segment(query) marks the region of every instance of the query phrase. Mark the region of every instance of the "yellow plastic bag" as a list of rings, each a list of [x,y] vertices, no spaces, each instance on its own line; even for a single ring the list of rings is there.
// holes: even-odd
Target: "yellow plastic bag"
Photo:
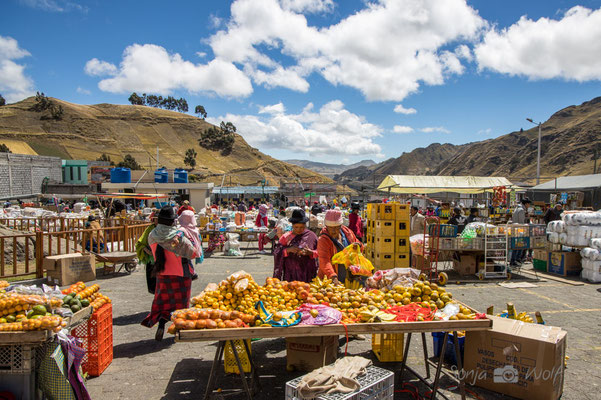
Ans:
[[[347,270],[354,275],[365,276],[371,276],[374,268],[371,262],[362,255],[360,246],[357,244],[351,244],[341,251],[335,254],[332,258],[332,264],[341,264],[345,266]]]

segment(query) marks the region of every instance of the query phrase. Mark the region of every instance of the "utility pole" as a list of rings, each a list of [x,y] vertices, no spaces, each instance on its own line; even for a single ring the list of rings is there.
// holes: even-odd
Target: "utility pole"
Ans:
[[[595,148],[593,151],[594,165],[594,169],[593,173],[596,174],[597,172],[597,166],[598,150]]]
[[[541,129],[542,123],[540,122],[537,123],[533,121],[534,120],[530,118],[526,118],[527,121],[535,125],[538,125],[538,139],[537,160],[537,185],[540,184],[540,167],[541,147]]]
[[[157,144],[156,151],[156,168],[159,169],[159,147]]]

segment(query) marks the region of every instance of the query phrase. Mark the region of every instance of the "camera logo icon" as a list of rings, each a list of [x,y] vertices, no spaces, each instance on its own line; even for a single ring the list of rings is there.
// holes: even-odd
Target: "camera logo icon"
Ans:
[[[506,365],[503,367],[494,369],[493,374],[493,383],[517,383],[519,378],[517,369],[510,365]]]

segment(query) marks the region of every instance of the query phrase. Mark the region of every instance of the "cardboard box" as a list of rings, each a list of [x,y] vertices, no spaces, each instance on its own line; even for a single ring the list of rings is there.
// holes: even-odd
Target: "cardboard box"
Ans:
[[[48,283],[64,286],[80,281],[86,282],[91,281],[96,279],[96,275],[95,256],[91,254],[83,255],[79,253],[61,255],[45,257],[43,267],[47,271]]]
[[[549,252],[547,262],[547,272],[557,274],[563,276],[576,276],[580,275],[581,267],[581,255],[577,252]]]
[[[562,395],[564,379],[564,366],[567,337],[567,332],[557,327],[525,323],[515,320],[489,316],[493,321],[492,329],[484,331],[466,331],[464,371],[465,383],[521,399],[536,400],[556,400]]]
[[[460,261],[454,261],[454,268],[461,276],[472,275],[476,274],[477,270],[477,266],[476,257],[472,255],[460,255]]]
[[[544,250],[539,250],[535,249],[534,251],[533,249],[533,259],[542,260],[546,261],[544,262],[546,263],[548,259],[548,251]]]
[[[294,368],[300,371],[312,371],[317,368],[333,363],[337,359],[338,351],[338,336],[325,336],[323,337],[302,337],[286,338],[287,364],[287,368]]]

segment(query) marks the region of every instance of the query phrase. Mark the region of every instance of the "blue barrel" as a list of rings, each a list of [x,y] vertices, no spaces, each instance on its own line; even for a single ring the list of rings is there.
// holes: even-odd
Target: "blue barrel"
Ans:
[[[169,174],[167,169],[163,168],[155,170],[154,176],[155,178],[155,183],[168,183],[169,181]]]
[[[111,183],[131,183],[131,170],[128,168],[117,167],[119,168],[112,168],[110,177],[111,179]]]
[[[186,170],[177,168],[174,171],[174,183],[188,183],[188,173]]]

